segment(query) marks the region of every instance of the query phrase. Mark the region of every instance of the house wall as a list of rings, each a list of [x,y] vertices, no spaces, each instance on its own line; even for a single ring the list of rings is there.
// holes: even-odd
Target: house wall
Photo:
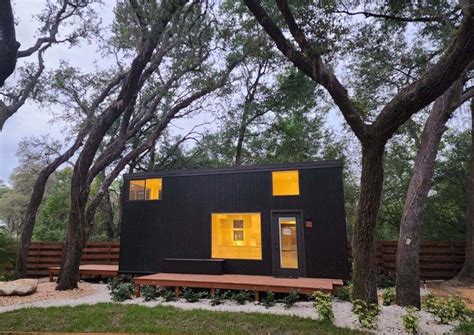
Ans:
[[[313,222],[312,228],[304,228],[304,241],[306,268],[306,277],[348,278],[348,264],[342,176],[342,167],[302,168],[300,174],[300,196],[272,196],[272,177],[271,170],[236,173],[197,175],[179,175],[163,176],[162,200],[154,201],[124,201],[122,209],[120,269],[121,273],[154,273],[162,271],[162,258],[211,258],[211,213],[257,212],[261,214],[262,260],[225,260],[225,273],[272,275],[271,210],[302,210],[304,219],[311,218]],[[147,178],[162,177],[158,174],[146,174]],[[141,178],[140,175],[129,175],[128,178]],[[124,187],[125,195],[128,191],[128,181]]]

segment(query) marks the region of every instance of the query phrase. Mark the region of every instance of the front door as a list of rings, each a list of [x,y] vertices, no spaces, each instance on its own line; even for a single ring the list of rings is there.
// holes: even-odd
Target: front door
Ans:
[[[272,231],[273,253],[273,273],[275,277],[298,277],[304,275],[303,239],[302,218],[301,212],[272,212]]]

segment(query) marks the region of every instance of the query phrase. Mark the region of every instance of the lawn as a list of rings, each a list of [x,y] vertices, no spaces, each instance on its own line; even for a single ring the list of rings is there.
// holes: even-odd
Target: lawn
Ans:
[[[0,314],[0,331],[90,332],[136,332],[204,334],[214,333],[223,334],[359,334],[355,331],[335,327],[331,323],[296,317],[253,313],[239,313],[217,312],[198,310],[187,311],[178,309],[172,307],[158,306],[152,308],[143,306],[105,303],[90,306],[84,305],[72,307],[28,308]]]

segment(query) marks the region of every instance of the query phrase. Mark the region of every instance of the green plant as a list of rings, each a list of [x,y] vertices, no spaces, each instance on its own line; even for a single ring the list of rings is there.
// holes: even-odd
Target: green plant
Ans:
[[[176,293],[171,290],[164,290],[161,296],[165,301],[165,302],[169,302],[177,300],[176,299]]]
[[[465,321],[469,319],[469,312],[463,300],[457,297],[452,297],[444,298],[436,297],[430,294],[425,299],[423,305],[424,309],[438,317],[441,323],[447,324],[453,321]]]
[[[407,332],[411,334],[416,334],[418,333],[419,323],[419,318],[418,309],[414,307],[408,307],[405,309],[407,313],[402,317],[403,324]]]
[[[371,329],[376,328],[376,321],[378,316],[380,312],[380,308],[377,304],[373,303],[369,303],[362,300],[353,300],[353,312],[358,316],[358,320],[362,327]]]
[[[394,304],[396,295],[395,288],[388,288],[384,290],[382,294],[383,304],[384,306],[388,306]]]
[[[207,297],[207,293],[205,292],[198,292],[189,288],[183,288],[182,293],[182,297],[188,302],[193,303],[199,301],[199,300]]]
[[[312,294],[314,301],[314,305],[316,308],[318,312],[320,319],[326,320],[330,320],[334,317],[332,309],[332,304],[331,295],[325,293],[321,291],[317,291]]]
[[[351,301],[352,299],[352,283],[349,283],[348,285],[341,287],[336,290],[334,294],[334,297],[340,300],[345,301]]]
[[[288,309],[292,307],[296,303],[299,301],[299,295],[297,291],[296,290],[292,290],[288,295],[287,294],[283,300],[283,302],[285,309]]]
[[[107,286],[110,292],[113,301],[121,302],[132,298],[132,297],[135,292],[133,280],[133,277],[123,276],[118,276],[110,279]]]
[[[275,295],[273,292],[269,291],[266,294],[265,298],[263,298],[261,303],[264,307],[268,309],[268,308],[272,307],[276,304],[275,299]]]
[[[381,288],[385,288],[394,287],[395,285],[395,276],[391,273],[386,273],[388,274],[383,273],[379,273],[377,276],[377,287]]]
[[[158,296],[158,292],[155,286],[150,285],[146,285],[141,288],[141,294],[143,297],[144,301],[149,301],[156,300],[156,299]]]
[[[17,246],[15,240],[11,237],[7,231],[0,227],[0,276],[3,280],[7,280],[12,279],[13,275],[12,270],[15,265],[15,261],[17,250]]]
[[[232,300],[236,302],[236,303],[240,305],[244,305],[247,301],[251,300],[251,293],[248,291],[239,291],[239,292],[232,294]]]

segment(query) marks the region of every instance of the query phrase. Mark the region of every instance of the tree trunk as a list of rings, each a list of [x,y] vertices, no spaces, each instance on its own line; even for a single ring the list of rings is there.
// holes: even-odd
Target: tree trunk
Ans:
[[[107,234],[108,239],[113,240],[116,236],[116,230],[114,222],[114,213],[109,191],[108,190],[104,196],[102,209],[103,209],[104,214],[106,215],[105,225],[105,229]]]
[[[368,141],[362,144],[362,168],[360,190],[356,221],[352,241],[353,251],[353,283],[354,281],[353,293],[354,299],[359,299],[371,302],[377,302],[376,277],[376,259],[375,255],[376,243],[376,231],[377,219],[381,200],[383,183],[383,165],[384,143],[380,143]]]
[[[462,89],[462,80],[458,80],[439,98],[435,102],[423,130],[420,147],[416,157],[413,173],[406,196],[400,227],[400,234],[398,242],[396,266],[396,301],[398,305],[421,307],[420,296],[420,280],[419,255],[423,217],[429,190],[431,188],[435,162],[441,138],[446,129],[445,125],[454,111],[459,106]]]
[[[461,280],[474,279],[474,98],[472,98],[470,106],[471,110],[471,140],[470,163],[470,170],[468,184],[469,185],[468,200],[466,218],[466,227],[465,250],[465,259],[464,264],[460,272],[455,279]]]
[[[237,142],[235,160],[235,165],[239,167],[242,163],[242,152],[246,129],[246,123],[245,119],[244,119],[241,124],[239,128],[238,138]],[[243,118],[245,118],[245,112],[244,111],[244,116]]]
[[[0,3],[0,75],[0,87],[2,87],[5,81],[13,72],[16,65],[17,53],[20,43],[16,41],[14,18],[10,0],[2,0]],[[0,122],[0,131],[4,122]]]

